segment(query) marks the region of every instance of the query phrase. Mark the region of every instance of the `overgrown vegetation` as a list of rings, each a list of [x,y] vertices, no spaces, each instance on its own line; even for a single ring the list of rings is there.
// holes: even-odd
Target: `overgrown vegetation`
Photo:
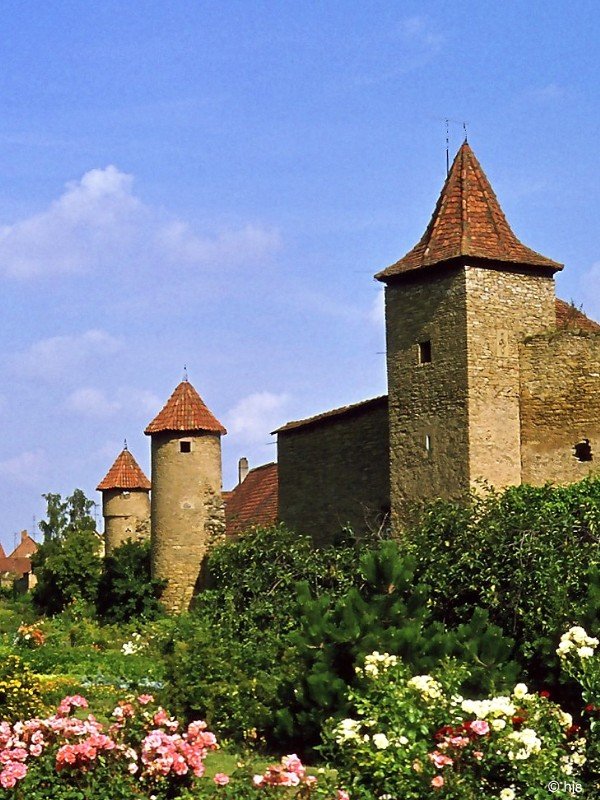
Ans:
[[[585,661],[567,671],[556,652],[561,634],[574,626],[584,626],[591,641],[600,633],[600,480],[589,479],[568,487],[516,487],[501,493],[489,491],[464,504],[438,501],[421,509],[399,541],[355,537],[347,531],[334,546],[317,550],[308,539],[282,527],[255,530],[213,549],[207,562],[208,588],[197,597],[192,611],[175,618],[162,617],[158,598],[162,586],[150,578],[149,545],[129,542],[102,561],[88,501],[78,491],[65,500],[48,494],[48,515],[42,526],[45,537],[35,564],[40,583],[33,597],[34,609],[24,600],[0,605],[1,656],[17,653],[39,677],[43,701],[56,701],[63,688],[86,691],[107,715],[119,692],[150,690],[186,719],[201,716],[232,748],[279,751],[284,748],[315,757],[324,729],[330,738],[342,718],[356,715],[366,660],[381,652],[397,659],[401,675],[445,674],[452,664],[456,691],[474,698],[510,694],[518,681],[526,683],[530,692],[550,692],[591,734],[589,757],[597,763],[598,680]],[[361,757],[386,760],[364,746]],[[46,614],[38,623],[33,609]],[[588,710],[582,715],[582,690]]]

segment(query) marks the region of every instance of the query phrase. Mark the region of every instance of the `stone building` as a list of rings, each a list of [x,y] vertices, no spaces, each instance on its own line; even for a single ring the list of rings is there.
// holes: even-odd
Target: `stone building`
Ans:
[[[151,437],[151,460],[152,490],[151,494],[152,558],[153,577],[169,581],[162,598],[165,605],[172,610],[182,610],[188,607],[201,574],[202,563],[209,545],[226,532],[222,495],[221,438],[227,431],[209,410],[187,379],[178,385],[164,407],[146,428],[145,433]]]
[[[109,556],[113,550],[129,539],[136,540],[144,539],[150,537],[150,483],[126,445],[115,461],[104,478],[96,488],[102,493],[102,511],[104,519],[105,552]]]
[[[474,153],[466,141],[456,155],[425,233],[410,252],[374,277],[385,284],[388,394],[281,426],[277,431],[278,463],[250,469],[242,458],[238,486],[222,494],[220,436],[226,432],[187,380],[181,383],[145,432],[152,437],[151,532],[154,576],[169,580],[165,601],[172,611],[187,607],[196,587],[207,548],[221,534],[237,535],[253,525],[283,521],[293,530],[311,535],[319,544],[329,543],[348,524],[357,531],[379,526],[390,517],[398,530],[408,503],[436,497],[460,498],[484,482],[499,488],[519,484],[570,483],[598,471],[600,440],[600,325],[555,296],[554,276],[563,266],[523,245],[514,234]]]

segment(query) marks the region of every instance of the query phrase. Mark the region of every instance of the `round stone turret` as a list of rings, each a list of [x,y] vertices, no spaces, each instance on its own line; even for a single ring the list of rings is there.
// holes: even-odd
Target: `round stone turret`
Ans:
[[[106,475],[96,489],[102,493],[102,502],[105,532],[105,549],[107,555],[129,539],[136,540],[148,538],[150,534],[150,501],[149,494],[151,486],[150,482],[141,469],[133,456],[125,446]]]
[[[187,610],[198,583],[204,558],[211,543],[224,534],[225,522],[222,498],[221,437],[227,431],[208,409],[192,385],[185,379],[177,387],[164,407],[146,429],[145,433],[151,437],[152,473],[151,529],[153,578],[168,580],[161,600],[171,613]]]

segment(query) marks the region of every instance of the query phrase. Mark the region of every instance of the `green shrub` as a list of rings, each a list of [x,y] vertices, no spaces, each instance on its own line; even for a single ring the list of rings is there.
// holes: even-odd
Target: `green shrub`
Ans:
[[[118,623],[137,621],[141,622],[155,619],[161,612],[159,598],[167,582],[151,579],[151,554],[149,541],[133,541],[129,540],[120,546],[104,559],[103,570],[99,583],[96,607],[99,617],[104,621]]]
[[[21,718],[33,716],[41,711],[42,705],[42,690],[41,685],[37,677],[30,668],[19,656],[10,655],[0,663],[0,720],[14,722]]]

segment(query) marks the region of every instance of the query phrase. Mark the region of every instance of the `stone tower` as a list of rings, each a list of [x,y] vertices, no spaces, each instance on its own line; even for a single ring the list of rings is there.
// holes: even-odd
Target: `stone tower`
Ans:
[[[403,258],[375,276],[386,284],[386,324],[390,430],[391,507],[394,519],[400,519],[405,502],[435,497],[459,497],[483,480],[499,488],[521,482],[521,459],[519,402],[519,343],[523,338],[556,327],[553,274],[563,266],[525,247],[512,232],[492,189],[466,140],[456,155],[429,224],[419,243]]]
[[[144,431],[151,437],[152,471],[152,494],[151,509],[152,531],[152,565],[153,577],[169,581],[161,600],[170,612],[187,611],[199,578],[203,560],[210,542],[224,533],[225,525],[222,497],[221,436],[227,431],[209,410],[191,384],[185,379],[177,387],[164,407]]]
[[[102,493],[102,503],[105,532],[105,547],[107,556],[116,548],[129,539],[138,539],[147,538],[150,534],[150,483],[126,445],[96,489]]]

